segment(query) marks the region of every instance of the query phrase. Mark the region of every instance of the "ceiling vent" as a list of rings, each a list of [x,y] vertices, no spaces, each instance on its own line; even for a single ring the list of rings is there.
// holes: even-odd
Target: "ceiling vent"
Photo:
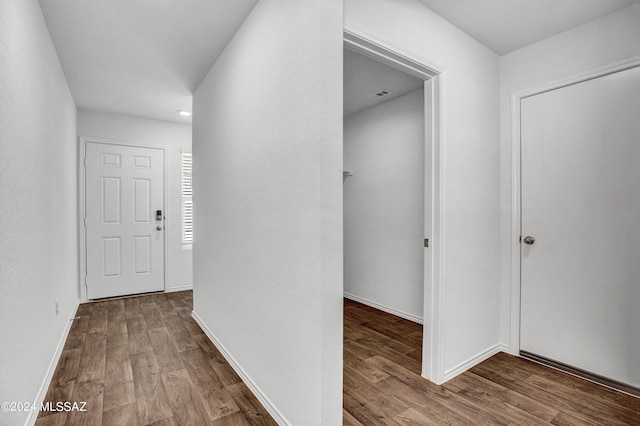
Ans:
[[[380,98],[385,97],[393,93],[393,92],[390,91],[386,89],[382,89],[378,91],[369,95],[368,97],[371,98]]]

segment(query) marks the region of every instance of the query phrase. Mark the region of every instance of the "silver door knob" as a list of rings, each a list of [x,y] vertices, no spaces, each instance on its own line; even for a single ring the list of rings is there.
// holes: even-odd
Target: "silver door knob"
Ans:
[[[163,229],[162,226],[158,226],[160,225],[156,226],[156,230],[158,230],[159,231]]]
[[[523,239],[523,242],[528,245],[533,245],[535,242],[535,238],[531,236],[528,236]]]

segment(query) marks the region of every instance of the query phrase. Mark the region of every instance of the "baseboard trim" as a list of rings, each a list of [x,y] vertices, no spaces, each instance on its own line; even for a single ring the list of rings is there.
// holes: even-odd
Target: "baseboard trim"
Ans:
[[[66,326],[62,334],[45,375],[44,379],[41,385],[34,402],[35,406],[40,407],[44,400],[62,353],[66,341],[78,309],[80,302],[79,297],[75,302],[70,315]],[[40,412],[39,410],[30,410],[27,418],[25,422],[25,426],[33,426],[35,423]]]
[[[510,355],[516,356],[520,356],[519,351],[514,350],[514,348],[509,344],[501,344],[502,348],[502,350],[501,351],[506,353]]]
[[[282,426],[290,426],[291,424],[259,387],[244,370],[221,342],[205,324],[195,311],[192,311],[192,317],[211,341],[222,354],[239,376],[278,424]]]
[[[508,352],[508,347],[502,344],[497,344],[473,356],[465,361],[454,367],[450,369],[445,371],[444,378],[444,382],[445,382],[455,377],[487,359],[496,354],[500,352]]]
[[[346,292],[344,292],[344,298],[366,305],[374,308],[411,321],[420,324],[424,324],[423,318],[419,317],[415,315],[403,312],[395,309],[360,297]]]
[[[175,292],[190,290],[193,290],[193,285],[183,285],[185,286],[181,286],[169,287],[169,288],[164,291],[168,293]]]

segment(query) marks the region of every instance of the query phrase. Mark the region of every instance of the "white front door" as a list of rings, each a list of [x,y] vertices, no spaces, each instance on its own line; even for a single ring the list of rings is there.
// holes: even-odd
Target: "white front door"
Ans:
[[[614,381],[640,388],[640,68],[634,68],[525,98],[521,101],[522,237],[534,237],[523,242],[521,256],[521,350]]]
[[[85,183],[87,298],[93,299],[164,290],[164,152],[160,149],[86,142]]]

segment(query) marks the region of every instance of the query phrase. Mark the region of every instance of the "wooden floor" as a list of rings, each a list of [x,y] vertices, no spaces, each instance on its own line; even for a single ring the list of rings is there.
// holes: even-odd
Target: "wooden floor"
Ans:
[[[84,304],[80,306],[44,402],[87,401],[86,412],[40,412],[36,425],[250,425],[275,425],[273,420],[191,318],[192,296],[190,292],[158,294]],[[503,354],[497,355],[441,386],[435,385],[420,377],[422,326],[351,301],[345,301],[344,334],[344,425],[640,425],[640,399],[607,389],[522,359]]]
[[[192,292],[164,293],[84,304],[80,306],[44,402],[76,402],[87,401],[86,412],[41,412],[37,420],[37,425],[164,425],[272,425],[276,424],[190,316],[192,309]]]
[[[435,385],[420,377],[421,326],[355,302],[345,301],[344,361],[344,425],[610,425],[640,425],[640,399],[591,383],[523,359],[503,354],[498,354],[441,386]]]

